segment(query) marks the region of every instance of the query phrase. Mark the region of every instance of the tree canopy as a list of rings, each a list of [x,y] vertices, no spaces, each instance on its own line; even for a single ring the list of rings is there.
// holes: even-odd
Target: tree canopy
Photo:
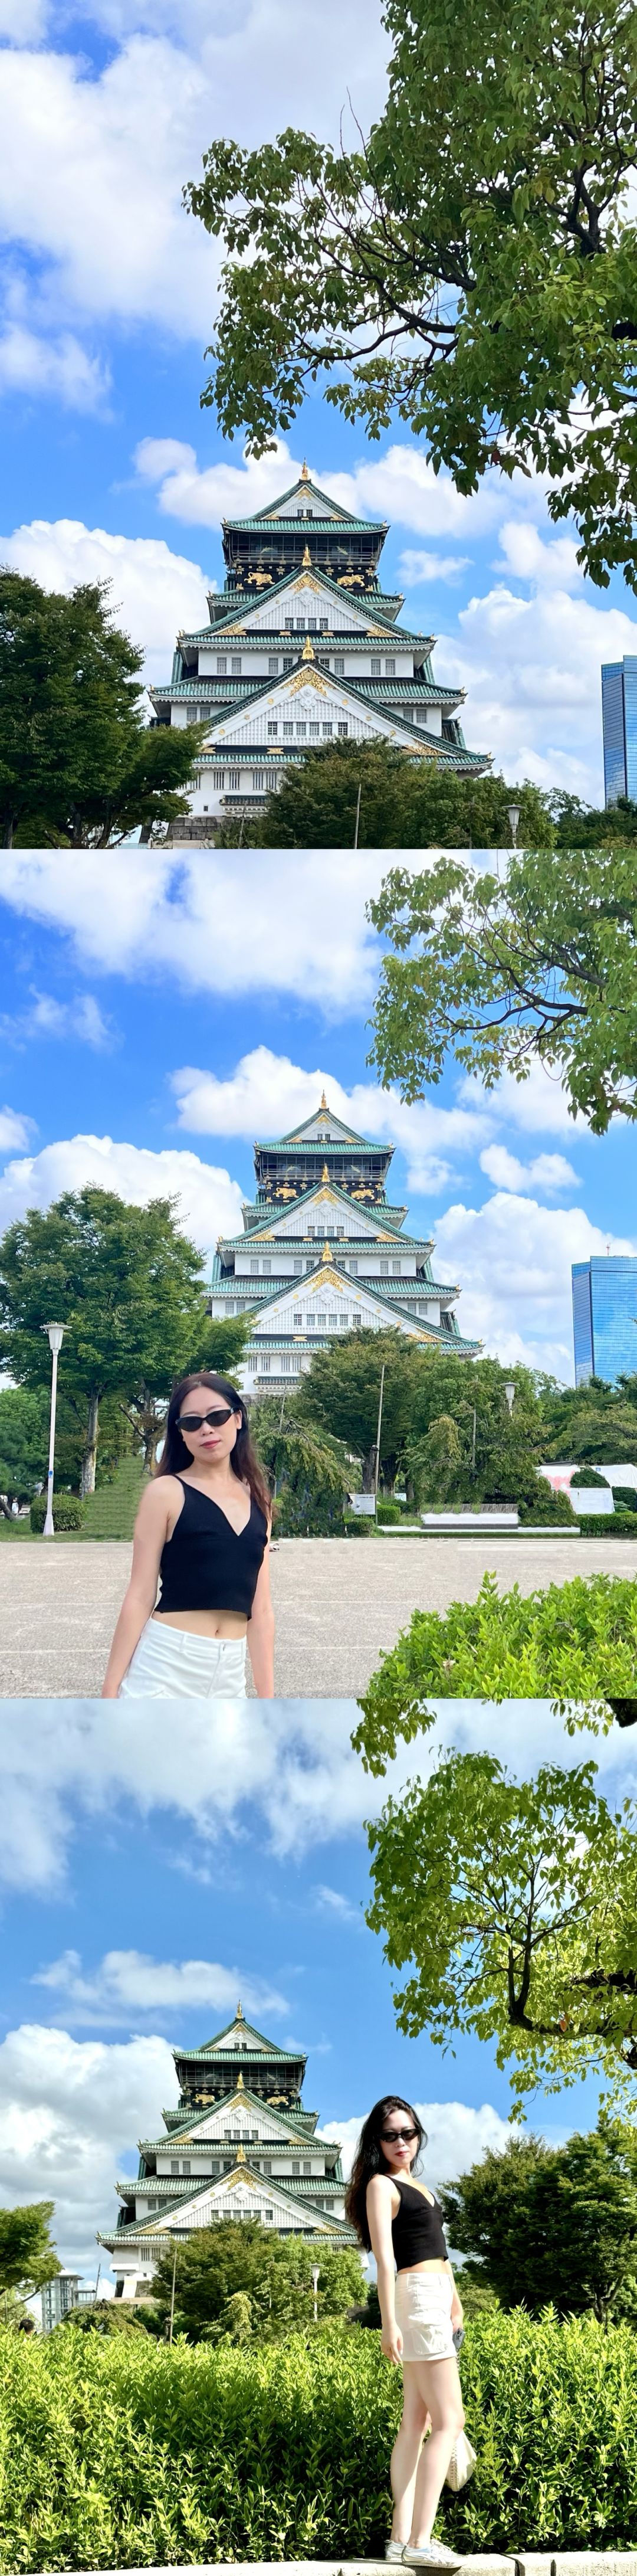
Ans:
[[[549,510],[555,520],[575,515],[582,560],[594,581],[605,584],[615,564],[637,585],[635,378],[637,259],[627,179],[636,157],[636,32],[627,0],[598,0],[590,13],[573,0],[484,1],[386,0],[384,19],[390,46],[387,101],[370,134],[334,150],[294,128],[252,151],[220,139],[204,154],[204,179],[186,187],[186,203],[227,252],[211,375],[203,394],[227,436],[245,427],[248,451],[260,455],[293,420],[308,388],[320,378],[328,401],[374,438],[398,418],[467,493],[492,466],[550,477]]]
[[[509,805],[519,806],[521,839],[549,847],[556,837],[547,797],[533,785],[507,786],[501,775],[464,775],[438,765],[436,757],[411,759],[383,738],[361,743],[336,739],[311,751],[284,772],[282,784],[266,798],[263,810],[246,826],[230,817],[221,834],[224,846],[236,846],[240,833],[244,845],[282,847],[352,847],[356,830],[359,786],[358,847],[504,847],[510,842]]]
[[[78,585],[69,596],[43,590],[34,580],[0,567],[0,844],[105,846],[140,827],[146,840],[156,826],[188,811],[187,786],[206,727],[183,730],[144,724],[143,654],[114,623],[106,583]]]
[[[629,1799],[616,1815],[597,1791],[595,1766],[590,1760],[569,1770],[545,1763],[531,1781],[513,1780],[493,1755],[451,1751],[427,1778],[409,1782],[401,1799],[390,1797],[379,1820],[368,1826],[373,1894],[366,1920],[382,1937],[389,1966],[408,1975],[394,1998],[398,2028],[411,2038],[425,2032],[435,2045],[452,2049],[455,2036],[473,2035],[494,2045],[497,2064],[510,2070],[516,2103],[539,2084],[557,2092],[593,2069],[609,2076],[618,2093],[637,2075],[637,1813]]]
[[[313,2323],[314,2295],[311,2272],[318,2267],[317,2305],[319,2318],[344,2314],[362,2285],[360,2258],[353,2247],[315,2243],[293,2236],[267,2235],[257,2220],[221,2220],[212,2227],[197,2229],[178,2247],[175,2271],[175,2331],[187,2334],[188,2340],[248,2340],[252,2334],[269,2341]],[[162,2252],[153,2278],[152,2302],[160,2321],[166,2322],[171,2310],[174,2252],[172,2245]]]
[[[571,1115],[582,1110],[594,1134],[604,1134],[613,1115],[637,1117],[637,883],[632,855],[615,850],[564,851],[557,866],[552,855],[537,849],[509,855],[503,874],[482,873],[450,858],[437,860],[420,876],[392,869],[368,911],[375,928],[389,938],[391,951],[384,959],[374,1013],[372,1056],[383,1084],[398,1083],[402,1097],[411,1102],[441,1079],[449,1053],[490,1090],[507,1070],[523,1082],[536,1058],[562,1079]]]
[[[143,1209],[91,1184],[76,1193],[66,1192],[44,1213],[34,1209],[8,1229],[0,1244],[0,1357],[19,1383],[33,1388],[50,1384],[50,1354],[44,1326],[52,1318],[66,1325],[60,1361],[60,1384],[85,1431],[80,1488],[84,1495],[94,1489],[100,1401],[107,1394],[124,1395],[142,1411],[151,1397],[167,1402],[175,1376],[202,1363],[210,1324],[205,1309],[205,1266],[201,1256],[177,1227],[172,1201],[156,1199]]]
[[[363,1713],[353,1739],[369,1770],[380,1775],[400,1742],[412,1742],[424,1724],[431,1723],[431,1700],[443,1698],[481,1698],[489,1700],[549,1698],[572,1732],[578,1725],[607,1731],[614,1713],[636,1712],[635,1675],[637,1668],[637,1591],[634,1580],[604,1575],[579,1577],[523,1595],[515,1583],[509,1592],[500,1592],[494,1575],[486,1573],[475,1602],[453,1601],[445,1613],[416,1610],[393,1648],[386,1653],[359,1704]]]
[[[603,2115],[592,2134],[576,2133],[555,2149],[532,2134],[509,2136],[503,2152],[489,2151],[455,2182],[441,2188],[440,2197],[450,2242],[467,2258],[461,2271],[463,2303],[465,2278],[489,2287],[505,2310],[524,2305],[532,2316],[551,2306],[561,2317],[592,2311],[604,2326],[625,2316],[637,2320],[637,2134],[632,2123]]]
[[[50,2200],[33,2204],[17,2205],[12,2208],[0,2207],[0,2294],[20,2290],[26,2295],[40,2288],[60,2271],[60,2265],[49,2231],[54,2205]]]

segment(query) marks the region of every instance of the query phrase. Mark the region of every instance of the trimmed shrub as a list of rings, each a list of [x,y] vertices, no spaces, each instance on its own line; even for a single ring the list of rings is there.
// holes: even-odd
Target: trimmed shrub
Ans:
[[[589,1468],[584,1464],[574,1469],[570,1479],[571,1488],[608,1490],[608,1479],[593,1468]]]
[[[82,1527],[84,1515],[82,1502],[78,1496],[70,1493],[54,1491],[53,1504],[54,1531],[76,1531]],[[34,1498],[30,1506],[30,1527],[35,1534],[42,1534],[46,1515],[47,1501],[46,1494],[44,1493]]]
[[[390,1499],[378,1501],[376,1518],[379,1525],[391,1525],[399,1523],[404,1516],[400,1504]]]
[[[627,1485],[611,1487],[616,1512],[631,1512],[637,1514],[637,1488]]]
[[[567,1525],[576,1529],[578,1518],[564,1489],[554,1490],[544,1478],[537,1477],[537,1490],[518,1504],[518,1516],[520,1525]]]
[[[636,1538],[637,1531],[634,1513],[630,1510],[615,1510],[614,1514],[581,1513],[577,1516],[584,1536],[605,1536],[612,1537],[626,1535]]]
[[[0,2567],[5,2571],[92,2569],[292,2558],[376,2558],[383,2553],[390,2509],[389,2458],[401,2408],[400,2381],[381,2356],[379,2336],[351,2328],[292,2337],[284,2344],[260,2347],[159,2345],[142,2333],[108,2339],[64,2330],[44,2340],[0,2334]],[[437,2529],[460,2553],[624,2549],[634,2540],[634,2497],[637,2478],[637,2338],[627,2325],[604,2330],[591,2316],[560,2325],[550,2309],[539,2320],[494,2309],[470,2322],[460,2360],[468,2432],[479,2454],[475,2476],[457,2497],[444,2490]]]
[[[375,1522],[373,1516],[364,1516],[344,1515],[344,1532],[349,1536],[366,1536],[373,1535],[375,1531]]]

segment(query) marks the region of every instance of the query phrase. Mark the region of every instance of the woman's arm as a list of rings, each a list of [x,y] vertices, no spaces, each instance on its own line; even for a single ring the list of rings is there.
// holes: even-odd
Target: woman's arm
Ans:
[[[452,2289],[451,2322],[453,2331],[463,2325],[463,2310],[450,2262],[447,2260],[444,2268],[451,2279]]]
[[[102,1693],[102,1698],[115,1699],[143,1629],[156,1604],[160,1557],[168,1530],[172,1497],[170,1480],[166,1477],[150,1485],[143,1495],[135,1524],[132,1572],[113,1637]]]
[[[274,1615],[270,1591],[269,1554],[269,1534],[258,1579],[250,1618],[247,1629],[247,1638],[253,1677],[257,1696],[261,1699],[271,1699],[274,1695]]]
[[[372,2246],[377,2266],[377,2283],[382,2322],[381,2348],[386,2357],[398,2366],[402,2356],[402,2336],[395,2320],[395,2265],[392,2238],[392,2186],[388,2176],[375,2175],[370,2182],[367,2191],[367,2215]]]

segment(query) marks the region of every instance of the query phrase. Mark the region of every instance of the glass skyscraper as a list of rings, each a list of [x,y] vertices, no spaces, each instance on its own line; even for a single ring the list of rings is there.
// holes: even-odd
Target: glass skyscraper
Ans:
[[[608,807],[622,795],[637,803],[637,656],[625,656],[623,661],[602,666],[602,700],[605,802]]]
[[[576,1385],[583,1384],[593,1375],[614,1385],[622,1373],[637,1373],[637,1258],[628,1256],[593,1256],[587,1261],[572,1265],[572,1291]]]

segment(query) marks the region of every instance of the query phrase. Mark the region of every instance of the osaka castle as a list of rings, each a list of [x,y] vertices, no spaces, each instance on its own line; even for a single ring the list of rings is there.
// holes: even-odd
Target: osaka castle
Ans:
[[[190,800],[193,823],[180,828],[201,838],[236,805],[250,813],[281,781],[283,771],[309,750],[334,738],[361,741],[382,737],[413,761],[426,760],[461,773],[482,774],[491,756],[467,749],[458,714],[465,692],[436,679],[430,658],[436,638],[397,625],[404,598],[381,589],[378,564],[389,526],[357,518],[314,485],[305,464],[296,485],[251,519],[223,520],[222,534],[226,573],[224,591],[208,593],[208,626],[178,635],[170,680],[149,690],[156,723],[181,726],[209,720],[209,733],[198,759]]]
[[[339,2143],[323,2138],[317,2127],[317,2113],[304,2109],[301,2096],[307,2056],[281,2048],[245,2020],[240,2002],[232,2023],[197,2048],[173,2050],[180,2096],[177,2108],[163,2111],[164,2134],[139,2142],[139,2170],[135,2179],[117,2182],[120,2210],[116,2225],[97,2239],[111,2254],[117,2295],[130,2300],[148,2290],[158,2258],[168,2245],[218,2221],[255,2219],[279,2235],[299,2234],[310,2242],[355,2244],[354,2232],[345,2218],[344,2185]]]
[[[243,1234],[218,1241],[207,1304],[211,1316],[247,1315],[251,1325],[250,1343],[239,1376],[246,1397],[284,1386],[309,1367],[313,1353],[342,1332],[393,1327],[421,1341],[461,1356],[474,1357],[479,1344],[461,1337],[454,1310],[460,1287],[435,1280],[431,1264],[433,1241],[412,1236],[403,1230],[407,1209],[389,1202],[385,1189],[394,1149],[356,1134],[331,1112],[324,1095],[316,1113],[287,1136],[254,1144],[255,1198],[243,1207]]]

